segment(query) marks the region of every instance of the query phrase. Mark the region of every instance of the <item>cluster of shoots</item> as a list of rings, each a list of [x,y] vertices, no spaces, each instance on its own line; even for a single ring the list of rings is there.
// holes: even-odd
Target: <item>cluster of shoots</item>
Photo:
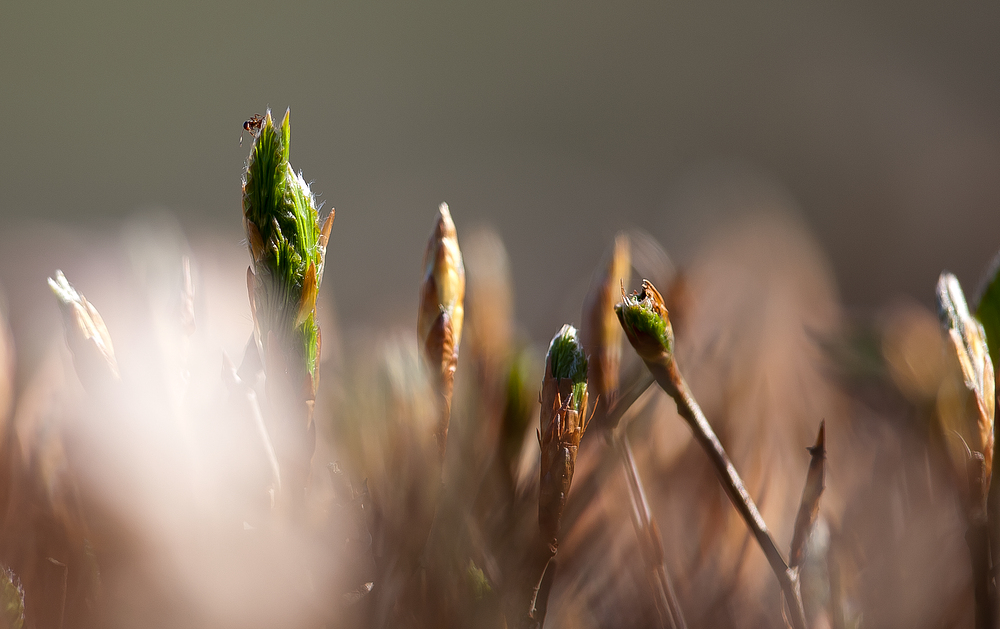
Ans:
[[[823,417],[809,418],[808,466],[794,523],[789,547],[781,549],[733,461],[686,382],[677,357],[685,326],[675,335],[668,306],[671,287],[642,279],[636,291],[628,292],[635,265],[630,237],[620,233],[595,273],[578,328],[566,323],[555,333],[542,360],[513,333],[510,276],[498,237],[479,236],[489,253],[469,256],[468,275],[452,213],[445,203],[438,208],[422,262],[415,333],[384,339],[376,358],[344,368],[336,387],[320,388],[321,336],[317,310],[334,213],[322,214],[308,183],[291,167],[289,113],[277,124],[269,111],[243,125],[254,136],[242,182],[242,218],[250,260],[245,279],[253,328],[240,364],[219,355],[230,396],[215,412],[233,420],[211,438],[179,420],[180,455],[164,460],[181,468],[165,499],[197,523],[162,536],[175,542],[200,529],[198,552],[218,553],[204,563],[207,574],[225,564],[259,577],[264,586],[245,598],[280,599],[284,616],[243,619],[250,626],[433,627],[578,625],[581,615],[567,592],[598,572],[579,570],[579,553],[599,514],[620,508],[645,581],[637,595],[651,609],[650,625],[686,629],[696,592],[669,550],[652,483],[681,485],[685,478],[650,478],[634,428],[641,410],[647,424],[675,420],[638,403],[657,384],[693,436],[693,453],[717,476],[711,488],[725,494],[774,576],[780,596],[761,604],[794,629],[844,624],[844,608],[832,567],[820,588],[804,586],[806,567],[817,555],[827,464],[827,427]],[[57,270],[49,284],[60,309],[73,366],[87,396],[79,424],[100,423],[96,438],[67,422],[35,431],[46,439],[45,456],[32,457],[24,438],[5,426],[0,441],[8,461],[0,482],[8,513],[31,513],[2,530],[8,538],[27,538],[42,526],[49,536],[20,552],[0,572],[0,627],[128,626],[116,606],[136,575],[156,572],[133,558],[128,525],[72,475],[83,451],[108,467],[91,476],[123,476],[120,447],[143,433],[128,403],[135,378],[119,365],[109,329],[95,306]],[[972,313],[956,277],[943,273],[936,289],[945,348],[955,377],[936,390],[938,441],[964,503],[977,628],[997,626],[996,574],[1000,552],[1000,483],[993,482],[996,362],[988,347],[1000,345],[1000,279],[992,280]],[[195,338],[195,298],[190,258],[179,262],[178,335]],[[248,478],[234,480],[228,470],[210,475],[234,435],[249,453]],[[120,501],[139,500],[154,485],[137,473]],[[619,503],[614,498],[614,477],[625,483]],[[154,510],[162,530],[173,520]],[[463,327],[470,338],[460,357]],[[198,588],[183,585],[163,597]]]

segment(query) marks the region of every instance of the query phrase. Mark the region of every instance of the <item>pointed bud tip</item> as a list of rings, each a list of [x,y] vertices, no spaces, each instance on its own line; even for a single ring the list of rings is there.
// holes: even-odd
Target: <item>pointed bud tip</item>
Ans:
[[[819,429],[816,441],[814,445],[806,448],[813,457],[825,457],[826,452],[825,445],[825,420],[822,420]]]

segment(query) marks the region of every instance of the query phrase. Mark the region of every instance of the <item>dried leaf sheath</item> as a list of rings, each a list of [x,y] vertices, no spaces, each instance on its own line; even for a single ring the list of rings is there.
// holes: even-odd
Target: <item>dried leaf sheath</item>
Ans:
[[[825,439],[825,421],[821,423],[815,446],[808,448],[811,458],[803,491],[799,509],[795,522],[788,567],[794,568],[802,562],[806,542],[818,515],[821,496],[825,487],[825,462],[826,458]]]

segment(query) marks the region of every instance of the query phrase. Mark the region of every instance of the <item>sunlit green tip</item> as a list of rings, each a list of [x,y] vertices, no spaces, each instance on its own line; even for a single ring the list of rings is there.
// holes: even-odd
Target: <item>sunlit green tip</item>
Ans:
[[[583,347],[578,338],[577,330],[569,324],[563,326],[553,338],[548,349],[548,358],[551,376],[558,379],[569,379],[578,384],[586,382],[588,362]]]
[[[628,295],[622,289],[622,302],[615,306],[615,311],[630,342],[641,357],[646,360],[653,359],[663,355],[671,355],[673,350],[673,334],[666,307],[661,296],[652,284],[644,279],[641,291]]]

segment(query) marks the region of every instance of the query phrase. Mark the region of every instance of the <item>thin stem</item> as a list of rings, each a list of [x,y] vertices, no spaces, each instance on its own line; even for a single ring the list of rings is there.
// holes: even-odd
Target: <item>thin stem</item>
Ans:
[[[675,400],[680,415],[687,421],[696,439],[709,457],[727,494],[761,548],[778,581],[789,608],[789,621],[794,629],[806,629],[806,623],[798,585],[797,572],[789,569],[770,534],[764,521],[735,468],[686,384],[672,356],[665,354],[658,360],[645,362],[659,385]]]
[[[657,609],[663,625],[667,624],[674,629],[688,629],[675,593],[672,582],[667,571],[659,531],[651,512],[632,452],[628,436],[614,437],[615,450],[620,454],[627,481],[631,506],[631,519],[642,550],[642,554],[656,597]]]
[[[557,564],[555,560],[556,550],[547,544],[548,554],[541,571],[538,581],[533,588],[528,615],[529,625],[540,629],[543,625],[547,609],[548,596],[553,582]]]
[[[230,358],[224,352],[223,357],[223,378],[230,390],[241,395],[249,410],[263,451],[268,461],[272,476],[273,491],[276,495],[281,492],[281,476],[279,463],[276,454],[269,432],[265,423],[256,393],[251,386],[242,380]]]
[[[620,421],[624,415],[631,407],[655,381],[654,377],[650,373],[646,372],[639,376],[628,389],[624,391],[609,410],[603,422],[608,431],[612,431],[616,429]]]
[[[601,488],[603,480],[613,469],[615,462],[614,451],[609,449],[602,452],[598,465],[578,483],[569,497],[562,521],[563,530],[570,531],[584,510]],[[624,416],[655,381],[647,369],[643,369],[643,373],[619,396],[603,418],[594,418],[604,429],[605,438],[609,443],[616,432],[621,432],[618,428]]]
[[[68,586],[68,565],[51,557],[47,557],[48,561],[61,568],[63,573],[62,592],[58,629],[62,629],[64,625],[67,596]]]

